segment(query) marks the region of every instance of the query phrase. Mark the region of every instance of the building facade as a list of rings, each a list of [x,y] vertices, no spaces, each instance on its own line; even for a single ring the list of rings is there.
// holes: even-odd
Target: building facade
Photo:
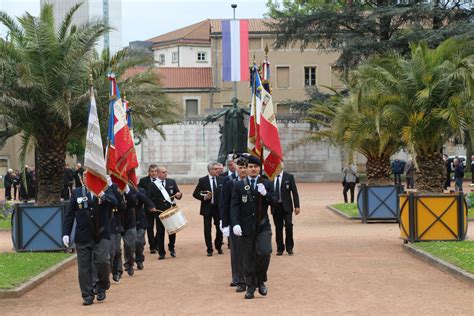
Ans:
[[[95,19],[99,19],[114,29],[104,35],[97,44],[97,51],[100,52],[105,48],[109,48],[112,54],[115,53],[123,48],[122,41],[122,9],[121,0],[41,0],[41,6],[45,3],[49,3],[53,5],[54,14],[56,27],[59,27],[61,22],[69,10],[75,5],[82,2],[81,6],[76,13],[73,20],[73,24],[79,25]]]

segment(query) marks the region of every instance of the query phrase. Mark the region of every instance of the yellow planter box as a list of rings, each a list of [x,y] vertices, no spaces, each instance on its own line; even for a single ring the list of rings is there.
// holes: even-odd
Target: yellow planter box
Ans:
[[[467,232],[467,203],[462,193],[456,194],[422,195],[413,192],[408,194],[400,194],[400,220],[399,224],[400,230],[400,236],[405,242],[430,241],[457,241],[464,240]]]

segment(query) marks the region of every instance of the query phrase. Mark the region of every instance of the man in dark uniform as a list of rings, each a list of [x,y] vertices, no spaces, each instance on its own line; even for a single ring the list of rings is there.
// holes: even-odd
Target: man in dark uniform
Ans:
[[[193,197],[201,201],[200,213],[203,217],[205,242],[207,249],[207,256],[213,256],[212,233],[212,220],[214,220],[214,225],[216,229],[216,236],[214,241],[214,245],[219,254],[223,254],[222,247],[222,242],[223,240],[222,233],[219,226],[219,208],[223,182],[223,178],[219,176],[219,166],[217,162],[212,162],[208,164],[208,175],[199,179],[199,181],[193,193]]]
[[[144,267],[145,256],[144,255],[145,235],[145,231],[148,226],[147,220],[145,215],[145,211],[152,211],[156,212],[153,202],[148,198],[146,194],[146,190],[142,188],[138,188],[136,191],[137,200],[136,211],[136,233],[137,235],[135,249],[135,261],[137,265],[137,270],[142,270]],[[136,189],[131,187],[131,191]]]
[[[81,187],[83,184],[83,178],[84,170],[81,163],[77,163],[76,168],[76,169],[74,172],[74,177],[75,187]]]
[[[270,263],[271,247],[271,227],[267,212],[269,205],[275,206],[273,187],[272,183],[260,176],[261,166],[260,160],[254,156],[250,156],[248,162],[248,176],[244,181],[240,181],[235,184],[232,195],[230,215],[233,232],[236,236],[242,236],[242,250],[244,266],[244,274],[247,287],[245,298],[250,299],[254,298],[254,292],[258,288],[259,293],[263,296],[267,295],[267,289],[264,283],[267,281],[267,271]]]
[[[229,237],[230,245],[231,262],[232,280],[230,284],[232,286],[237,286],[236,292],[242,292],[246,290],[246,285],[243,272],[243,266],[241,244],[241,238],[235,235],[230,229],[230,211],[232,194],[234,186],[237,181],[243,181],[247,176],[247,160],[244,156],[236,155],[235,160],[235,164],[237,167],[238,179],[230,179],[224,184],[221,202],[219,210],[223,235]]]
[[[276,176],[274,180],[275,199],[277,203],[276,207],[272,207],[272,213],[274,221],[277,249],[277,256],[282,255],[286,245],[286,250],[289,255],[293,254],[294,241],[293,238],[293,229],[292,216],[293,210],[297,216],[300,212],[299,196],[293,175],[281,170],[281,173]],[[285,227],[285,244],[283,241],[283,227]]]
[[[158,214],[165,211],[170,208],[175,204],[174,199],[181,199],[182,195],[174,179],[167,178],[168,172],[165,166],[159,166],[157,169],[157,180],[152,183],[149,183],[147,189],[147,195],[152,201]],[[166,252],[164,247],[165,229],[158,217],[157,224],[157,237],[159,260],[165,259]],[[170,234],[169,239],[168,248],[172,257],[176,257],[175,246],[176,234]]]
[[[158,234],[155,230],[155,222],[157,228],[160,223],[159,213],[155,212],[151,212],[148,210],[144,210],[147,222],[147,236],[149,248],[151,254],[155,254],[157,251],[158,245],[157,247],[158,241]],[[144,189],[146,192],[150,183],[152,183],[158,179],[158,166],[155,164],[151,164],[148,169],[148,176],[141,178],[139,182],[138,187]]]
[[[122,234],[124,254],[124,261],[123,265],[128,274],[128,275],[132,276],[134,274],[135,254],[135,249],[137,237],[136,222],[136,216],[135,211],[137,203],[137,195],[135,190],[131,191],[131,185],[127,185],[125,188],[124,193],[126,205],[125,212],[121,214],[121,218],[123,226],[123,230]]]
[[[98,279],[97,287],[98,285],[97,301],[103,301],[106,297],[106,290],[110,287],[109,276],[110,271],[109,242],[110,235],[109,230],[109,221],[108,216],[110,208],[117,207],[118,202],[110,189],[96,197],[92,194],[83,186],[74,190],[69,203],[69,207],[66,213],[63,230],[63,242],[66,247],[69,247],[71,232],[75,218],[76,222],[75,240],[77,255],[78,271],[79,283],[83,300],[83,305],[92,305],[94,297],[94,290],[93,285],[94,271],[96,271]],[[91,265],[95,264],[95,268]]]
[[[221,177],[233,180],[237,179],[238,176],[236,168],[236,164],[235,164],[233,155],[231,154],[229,154],[227,160],[227,171],[220,174]]]

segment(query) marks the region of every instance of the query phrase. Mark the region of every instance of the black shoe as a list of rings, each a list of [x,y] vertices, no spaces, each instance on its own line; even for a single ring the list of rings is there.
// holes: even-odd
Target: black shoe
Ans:
[[[209,252],[208,250],[207,255],[208,257],[213,256],[213,252]]]
[[[250,290],[247,290],[247,291],[244,297],[246,298],[244,299],[253,299],[254,297],[254,292]]]
[[[99,290],[99,293],[97,295],[97,301],[102,301],[106,299],[106,295],[105,290]]]
[[[283,251],[277,251],[276,255],[279,256],[283,255]]]
[[[120,278],[120,275],[118,274],[114,274],[112,278],[114,280],[112,281],[119,282]]]
[[[156,250],[152,249],[151,251],[150,249],[150,254],[155,254],[158,252]]]
[[[137,269],[139,270],[143,270],[144,266],[142,262],[138,262],[137,265]]]
[[[231,287],[234,287],[238,285],[238,284],[232,281],[230,284]]]
[[[91,305],[93,304],[93,300],[91,299],[84,299],[82,304],[85,306]]]
[[[287,252],[289,255],[293,255],[294,254],[293,250],[287,250]]]
[[[170,250],[170,253],[171,257],[176,257],[176,252],[174,250]]]
[[[223,254],[223,250],[221,249],[217,249],[218,254]]]
[[[158,258],[158,260],[162,260],[165,259],[165,255],[164,254],[160,254]]]
[[[133,267],[128,267],[126,270],[128,275],[131,276],[133,276],[134,275],[134,271]]]
[[[238,286],[237,284],[236,292],[242,292],[246,291],[246,285],[240,284]]]
[[[263,282],[259,285],[258,290],[259,294],[263,296],[266,296],[267,294],[267,289],[264,283]]]

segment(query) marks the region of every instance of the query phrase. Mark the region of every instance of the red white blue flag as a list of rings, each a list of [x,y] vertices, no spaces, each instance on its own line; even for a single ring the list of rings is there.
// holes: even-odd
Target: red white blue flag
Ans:
[[[134,176],[135,168],[138,167],[138,162],[133,141],[127,121],[126,112],[122,102],[116,80],[114,75],[109,75],[109,79],[111,84],[110,93],[109,122],[107,156],[107,170],[113,181],[118,185],[119,189],[123,191],[129,180],[135,181]]]
[[[223,67],[223,81],[249,81],[249,73],[248,69],[249,61],[248,25],[248,20],[223,20],[221,25],[222,29],[222,43],[223,59],[222,63]]]

